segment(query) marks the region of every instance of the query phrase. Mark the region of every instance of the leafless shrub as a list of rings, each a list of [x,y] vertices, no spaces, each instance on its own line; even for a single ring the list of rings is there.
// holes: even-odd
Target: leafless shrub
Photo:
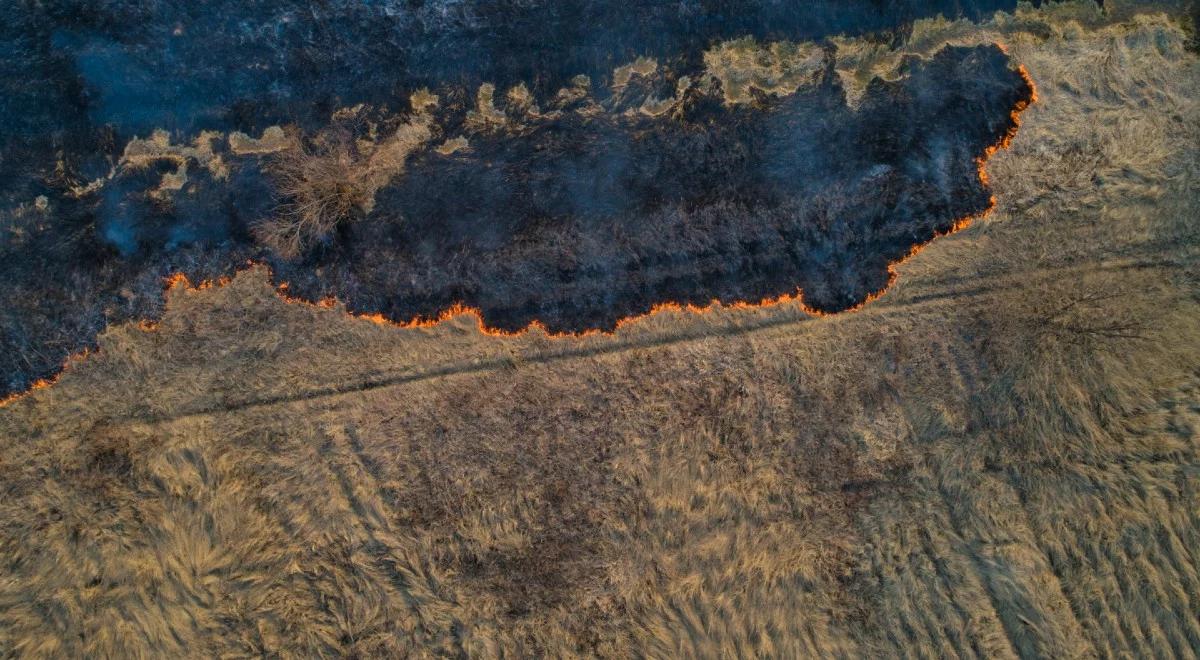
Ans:
[[[362,132],[349,121],[321,132],[309,142],[297,137],[290,138],[291,146],[275,155],[271,164],[271,170],[281,202],[274,216],[258,224],[254,229],[257,240],[286,258],[297,256],[354,214],[356,209],[368,214],[373,207],[376,192],[404,169],[408,156],[431,139],[432,115],[426,111],[434,102],[428,93],[414,95],[415,114],[384,139],[354,139]]]
[[[297,256],[353,214],[355,209],[366,205],[372,192],[367,168],[363,166],[349,135],[339,134],[325,136],[310,146],[297,139],[294,147],[281,152],[274,158],[271,168],[281,202],[275,214],[255,227],[253,232],[259,241],[286,258]]]

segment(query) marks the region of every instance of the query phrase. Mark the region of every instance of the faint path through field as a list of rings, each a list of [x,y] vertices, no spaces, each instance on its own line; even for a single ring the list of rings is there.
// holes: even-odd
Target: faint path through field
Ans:
[[[163,414],[136,417],[130,420],[153,423],[336,397],[456,375],[502,370],[525,364],[543,364],[676,344],[716,337],[731,337],[803,323],[814,318],[797,312],[800,316],[779,314],[745,323],[736,323],[725,327],[702,326],[695,329],[628,340],[617,338],[606,341],[577,344],[571,340],[565,340],[563,349],[537,353],[441,364],[421,369],[368,375],[360,380],[278,395],[227,400],[220,403]],[[892,302],[892,297],[885,297],[863,309],[886,313],[923,308],[949,302],[978,304],[981,299],[1008,289],[1019,276],[1028,283],[1029,273],[1016,273],[1003,276],[988,284],[918,295]],[[1177,260],[1149,259],[1123,259],[1097,264],[1044,269],[1035,273],[1038,281],[1082,276],[1086,273],[1173,269],[1184,265]]]

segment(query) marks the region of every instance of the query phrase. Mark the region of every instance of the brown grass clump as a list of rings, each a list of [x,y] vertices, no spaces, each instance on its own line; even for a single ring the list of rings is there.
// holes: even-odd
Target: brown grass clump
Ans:
[[[363,166],[349,135],[338,134],[311,146],[297,139],[292,147],[277,154],[272,160],[271,170],[281,202],[275,214],[255,227],[254,234],[258,240],[286,258],[298,256],[315,242],[329,235],[339,223],[349,219],[356,210],[365,207],[374,191],[370,188],[370,172]]]
[[[286,258],[294,258],[331,233],[339,224],[348,220],[357,212],[370,213],[378,190],[403,171],[408,157],[432,138],[433,117],[430,110],[438,104],[437,97],[426,90],[420,90],[411,96],[412,115],[388,136],[376,139],[374,126],[366,138],[357,139],[350,126],[338,124],[307,141],[300,136],[290,137],[285,148],[276,152],[271,161],[271,169],[281,202],[275,215],[259,223],[253,230],[258,240]]]
[[[775,42],[761,45],[751,37],[716,44],[704,52],[705,74],[720,82],[726,103],[731,105],[752,103],[755,97],[752,90],[767,94],[784,95],[792,94],[803,85],[817,83],[824,60],[824,51],[818,43]]]

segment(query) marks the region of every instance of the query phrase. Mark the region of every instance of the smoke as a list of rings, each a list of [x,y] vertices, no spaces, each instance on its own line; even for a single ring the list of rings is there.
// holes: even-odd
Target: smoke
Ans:
[[[724,38],[816,40],[835,33],[903,36],[908,21],[962,4],[855,0],[794,6],[773,2],[429,2],[412,9],[407,3],[232,1],[198,4],[76,0],[70,2],[8,5],[0,13],[2,124],[13,129],[0,138],[0,229],[0,383],[16,391],[53,372],[108,324],[154,316],[161,305],[161,279],[178,270],[195,280],[227,275],[250,259],[266,260],[305,298],[341,297],[353,309],[397,318],[432,317],[456,302],[478,306],[489,324],[513,330],[536,319],[556,330],[602,329],[664,301],[756,300],[804,289],[806,301],[826,310],[844,309],[887,284],[887,263],[988,203],[974,162],[1008,127],[1011,108],[1027,91],[997,49],[951,49],[916,67],[900,82],[871,85],[853,110],[833,73],[820,69],[822,45],[807,49],[804,69],[789,68],[778,98],[762,91],[775,69],[759,66],[732,106],[705,72],[704,49]],[[256,245],[250,229],[283,203],[268,171],[271,156],[232,150],[227,136],[288,124],[310,138],[328,126],[336,109],[366,104],[365,118],[352,128],[360,140],[395,131],[399,99],[425,85],[443,99],[433,131],[458,148],[416,153],[373,197],[374,206],[298,260],[285,260]],[[494,82],[500,124],[476,126],[470,122],[476,90]],[[15,212],[43,194],[53,212],[39,217]],[[968,17],[1009,3],[980,2],[963,11]],[[616,95],[604,92],[629,62]]]
[[[314,299],[335,295],[354,309],[398,318],[431,317],[458,302],[480,308],[487,324],[514,331],[536,320],[554,332],[613,328],[620,318],[643,313],[664,300],[701,305],[712,301],[754,301],[804,291],[807,304],[828,312],[855,306],[888,283],[888,264],[963,218],[987,210],[991,198],[979,179],[978,160],[1012,128],[1011,109],[1033,93],[997,47],[947,48],[897,82],[872,85],[855,111],[849,108],[835,76],[783,98],[765,99],[756,107],[727,107],[702,96],[682,105],[676,120],[572,113],[524,119],[519,133],[483,132],[471,135],[470,150],[446,155],[431,151],[411,162],[405,175],[381,192],[372,215],[346,224],[334,245],[298,262],[276,260],[275,271],[290,283],[292,294]]]

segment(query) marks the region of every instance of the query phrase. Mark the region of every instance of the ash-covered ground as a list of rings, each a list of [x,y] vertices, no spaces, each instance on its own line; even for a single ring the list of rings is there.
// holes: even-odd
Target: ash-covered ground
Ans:
[[[865,35],[885,43],[903,40],[911,20],[936,13],[977,18],[1010,2],[827,2],[796,5],[771,2],[303,2],[146,3],[77,1],[18,4],[0,10],[0,363],[0,396],[52,374],[110,324],[158,315],[164,277],[179,271],[196,280],[228,274],[252,260],[269,263],[291,294],[314,300],[334,295],[356,312],[378,312],[398,320],[434,316],[457,302],[480,308],[490,326],[516,330],[536,320],[555,332],[602,328],[663,302],[756,301],[802,290],[809,305],[832,312],[853,306],[887,285],[887,264],[989,204],[977,161],[1013,127],[1013,113],[1033,92],[999,47],[946,48],[929,59],[906,62],[892,81],[875,80],[851,94],[833,69],[839,52],[830,35]],[[296,203],[281,193],[277,168],[289,152],[342,157],[369,189],[335,226],[295,254],[281,254],[253,230]],[[803,52],[753,51],[748,66],[772,65],[742,89],[740,74],[714,75],[706,55],[725,39],[806,42]],[[234,135],[262,136],[286,126],[286,147],[235,146]],[[409,98],[423,88],[436,103],[413,105]],[[780,92],[774,74],[795,83]]]

